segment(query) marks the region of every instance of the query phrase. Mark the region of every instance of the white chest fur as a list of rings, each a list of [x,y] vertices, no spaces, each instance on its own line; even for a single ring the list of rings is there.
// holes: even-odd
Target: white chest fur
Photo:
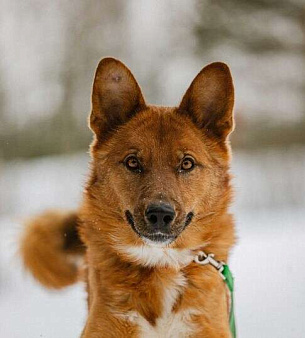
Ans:
[[[172,284],[164,289],[163,306],[162,315],[157,320],[155,326],[152,326],[147,320],[137,313],[134,312],[124,315],[124,318],[138,325],[140,330],[141,338],[171,338],[188,337],[194,333],[196,328],[194,324],[190,321],[190,316],[196,312],[189,310],[183,311],[176,313],[172,311],[174,304],[186,285],[186,281],[182,273],[178,273]]]

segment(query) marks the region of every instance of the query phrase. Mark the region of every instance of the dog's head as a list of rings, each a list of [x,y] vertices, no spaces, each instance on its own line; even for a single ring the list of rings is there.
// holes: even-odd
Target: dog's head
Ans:
[[[97,69],[93,86],[90,126],[96,137],[91,147],[92,159],[92,175],[87,185],[86,194],[87,212],[91,219],[91,227],[96,230],[95,241],[100,236],[115,245],[145,245],[150,246],[161,245],[179,248],[192,247],[201,244],[203,234],[212,218],[226,210],[230,199],[230,192],[228,168],[230,154],[227,139],[233,128],[233,119],[232,115],[234,92],[231,75],[228,67],[222,63],[213,63],[204,68],[196,77],[185,94],[179,106],[172,108],[147,105],[135,79],[127,67],[113,58],[106,58],[101,61]]]

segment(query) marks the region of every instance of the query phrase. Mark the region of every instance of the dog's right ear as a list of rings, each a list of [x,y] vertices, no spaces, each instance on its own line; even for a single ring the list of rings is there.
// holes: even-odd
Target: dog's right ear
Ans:
[[[130,70],[121,62],[113,58],[103,58],[100,62],[97,68],[93,85],[92,98],[92,111],[90,117],[90,127],[94,132],[99,140],[104,140],[119,126],[126,122],[139,111],[146,107],[145,102],[140,88]]]

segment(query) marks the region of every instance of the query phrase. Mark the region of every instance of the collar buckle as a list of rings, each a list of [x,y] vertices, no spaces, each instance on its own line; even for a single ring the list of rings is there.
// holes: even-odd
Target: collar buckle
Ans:
[[[202,251],[201,251],[195,256],[194,261],[197,263],[201,265],[205,265],[210,264],[215,268],[217,269],[219,273],[223,280],[227,279],[226,278],[222,273],[224,269],[224,263],[220,261],[215,260],[214,258],[214,254],[207,254]]]

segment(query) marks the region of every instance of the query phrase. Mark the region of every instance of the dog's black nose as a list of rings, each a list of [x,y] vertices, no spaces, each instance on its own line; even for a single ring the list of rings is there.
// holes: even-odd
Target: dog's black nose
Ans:
[[[156,230],[161,230],[168,227],[174,219],[175,217],[175,212],[173,208],[170,204],[161,203],[159,204],[150,204],[147,208],[145,214],[147,220],[152,227]]]

